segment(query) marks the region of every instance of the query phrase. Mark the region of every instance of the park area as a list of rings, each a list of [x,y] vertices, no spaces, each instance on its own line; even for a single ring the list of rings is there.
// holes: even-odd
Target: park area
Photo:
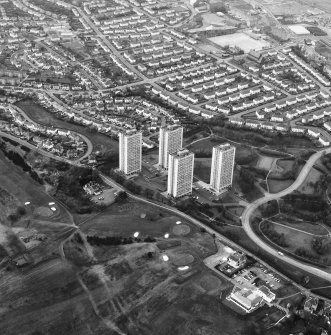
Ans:
[[[279,245],[282,249],[302,258],[317,263],[315,264],[327,265],[331,264],[331,241],[329,229],[321,224],[302,221],[300,222],[290,221],[288,222],[284,220],[280,222],[277,220],[267,220],[260,224],[260,230],[265,237],[270,243]],[[267,225],[269,229],[262,228]]]
[[[289,216],[282,214],[278,214],[268,221],[274,222],[273,223],[275,224],[282,225],[294,230],[296,230],[300,232],[311,234],[316,234],[316,236],[321,236],[319,237],[327,236],[329,233],[329,228],[328,228],[320,223],[317,222],[305,221],[294,218],[296,217]]]
[[[301,193],[307,194],[309,195],[316,194],[317,190],[317,185],[323,174],[323,173],[318,170],[315,168],[314,168],[310,170],[310,171],[302,185],[298,188],[298,191]]]
[[[233,34],[232,34],[220,36],[209,38],[209,40],[221,46],[222,47],[236,47],[241,49],[246,53],[247,53],[252,50],[260,51],[264,48],[269,46],[269,43],[267,41],[255,39],[244,33],[235,33]]]
[[[269,174],[267,180],[269,191],[271,193],[277,193],[289,187],[293,183],[294,179],[301,169],[303,165],[301,164],[296,164],[295,159],[277,159],[273,165],[272,164],[272,169]]]

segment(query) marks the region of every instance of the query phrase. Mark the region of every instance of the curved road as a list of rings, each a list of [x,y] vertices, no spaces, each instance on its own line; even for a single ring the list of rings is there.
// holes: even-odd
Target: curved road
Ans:
[[[258,199],[252,203],[247,206],[242,215],[242,225],[245,231],[252,241],[262,249],[272,255],[286,262],[311,274],[319,276],[321,278],[331,281],[331,273],[329,273],[325,270],[317,268],[313,266],[297,260],[285,255],[278,254],[278,251],[273,248],[265,242],[255,233],[250,224],[250,219],[255,210],[260,206],[272,200],[278,199],[286,195],[291,193],[295,190],[304,182],[306,178],[313,166],[319,158],[321,158],[324,153],[331,153],[331,148],[327,148],[312,155],[308,160],[295,181],[287,188],[275,194],[265,193],[264,197]]]

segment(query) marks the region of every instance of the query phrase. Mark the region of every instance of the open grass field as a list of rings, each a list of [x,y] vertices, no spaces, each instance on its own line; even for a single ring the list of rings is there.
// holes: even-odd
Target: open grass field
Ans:
[[[329,1],[321,0],[314,0],[313,5],[314,8],[317,8],[321,10],[325,11],[330,14],[331,14],[331,3]],[[300,0],[301,3],[306,5],[307,6],[311,6],[312,4],[312,2],[308,0]]]
[[[142,174],[134,178],[135,183],[143,187],[144,188],[147,186],[151,189],[158,192],[162,192],[166,190],[167,188],[167,175],[164,175],[156,176],[151,173],[144,167],[142,169]]]
[[[129,200],[122,205],[116,204],[111,205],[108,209],[99,215],[87,222],[82,226],[82,230],[87,234],[92,235],[94,234],[111,235],[133,236],[136,231],[140,233],[139,237],[143,237],[150,236],[158,238],[162,238],[166,233],[170,234],[169,237],[179,236],[182,235],[189,236],[197,230],[187,223],[186,223],[179,217],[174,216],[162,210],[156,209],[149,205]],[[184,226],[176,225],[176,221],[181,221]]]
[[[226,141],[221,139],[217,140],[212,140],[209,138],[204,138],[206,139],[202,139],[192,144],[187,147],[190,151],[195,152],[195,153],[200,151],[209,152],[211,157],[212,149],[213,147],[221,143],[225,143]]]
[[[257,168],[262,169],[269,171],[273,165],[274,161],[278,159],[274,157],[265,156],[263,155],[259,155],[259,157],[258,161],[256,165]]]
[[[29,201],[34,202],[39,205],[45,204],[46,205],[49,201],[53,201],[53,199],[45,193],[42,186],[35,181],[26,173],[19,167],[15,165],[11,162],[7,160],[0,150],[0,184],[2,188],[6,190],[15,197],[20,204],[24,204],[24,202]]]
[[[228,46],[233,47],[237,47],[241,49],[247,54],[250,50],[254,50],[259,51],[268,46],[269,44],[268,42],[261,40],[257,40],[243,33],[233,33],[235,34],[231,34],[222,36],[213,37],[208,40],[210,40],[215,43],[221,46],[222,47]]]
[[[204,13],[202,16],[204,25],[208,26],[209,25],[223,26],[226,25],[226,20],[223,18],[213,13]]]
[[[86,48],[78,41],[80,40],[73,40],[75,41],[65,42],[64,41],[63,46],[71,51],[75,54],[84,59],[86,59],[90,58],[89,53],[88,55]]]
[[[285,234],[285,240],[288,245],[286,249],[291,252],[295,252],[299,248],[303,248],[310,251],[309,252],[313,255],[317,257],[317,261],[323,259],[321,258],[331,260],[331,250],[327,251],[323,256],[318,255],[311,246],[312,240],[319,236],[310,234],[275,224],[273,226],[276,232],[280,234]],[[328,235],[325,239],[329,244],[331,242],[331,238]]]
[[[103,151],[101,152],[113,151],[118,152],[118,142],[105,135],[97,133],[90,133],[86,127],[64,121],[56,117],[54,114],[50,113],[42,107],[31,100],[26,99],[15,104],[24,111],[31,119],[40,124],[48,126],[54,126],[60,128],[68,129],[82,134],[89,138],[93,145],[95,151]]]
[[[290,186],[293,182],[294,181],[290,179],[284,180],[279,180],[268,178],[268,182],[269,190],[270,193],[277,193],[285,189]]]
[[[290,160],[282,159],[277,161],[277,165],[280,167],[282,172],[285,172],[291,170],[294,164],[294,160]]]
[[[275,165],[274,163],[272,170],[269,175],[267,181],[270,193],[276,193],[281,191],[285,189],[290,186],[293,182],[293,180],[289,178],[287,179],[283,179],[283,176],[289,173],[292,169],[294,165],[294,160],[290,159],[278,159],[276,163]]]
[[[238,206],[232,206],[230,207],[226,207],[227,211],[232,214],[239,217],[241,216],[245,208],[246,207]]]
[[[188,225],[182,224],[175,224],[177,225],[173,227],[172,232],[177,236],[185,236],[189,234],[191,230],[191,229]]]
[[[236,149],[235,158],[235,162],[241,165],[247,165],[255,167],[257,167],[256,165],[258,164],[260,155],[259,157],[259,154],[258,156],[255,150],[249,147],[247,147],[243,145],[235,145]]]
[[[6,159],[1,151],[0,153],[0,184],[2,189],[6,191],[6,194],[9,194],[11,199],[9,206],[7,200],[0,201],[0,206],[3,220],[4,219],[3,214],[9,214],[8,211],[11,211],[18,206],[24,206],[25,202],[31,202],[26,208],[29,215],[34,214],[35,217],[47,217],[53,221],[65,222],[69,222],[68,212],[59,204],[55,204],[56,211],[50,214],[50,203],[54,202],[54,198],[45,192],[45,188],[35,181],[26,173],[22,169]]]
[[[307,233],[314,234],[322,236],[326,236],[329,234],[329,230],[321,224],[312,222],[299,221],[293,222],[282,217],[276,217],[273,217],[271,221],[274,223],[279,223],[279,224],[287,226],[289,228],[300,230]]]
[[[271,0],[264,0],[263,3],[265,7],[269,10],[275,15],[297,15],[303,13],[309,8],[305,5],[305,1],[300,1],[300,3],[296,1],[289,1],[285,0],[279,1],[275,3]],[[311,2],[307,2],[307,4],[311,5]]]

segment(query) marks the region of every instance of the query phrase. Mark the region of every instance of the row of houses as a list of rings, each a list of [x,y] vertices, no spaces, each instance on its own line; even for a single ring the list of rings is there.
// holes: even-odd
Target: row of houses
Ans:
[[[316,84],[304,74],[296,68],[289,68],[285,70],[277,70],[279,71],[274,70],[270,73],[262,73],[261,77],[266,80],[270,81],[274,85],[280,88],[285,90],[289,93],[294,94],[301,93],[305,91],[312,90],[317,88]],[[286,75],[289,75],[293,77],[291,80],[289,76]],[[285,75],[287,79],[283,79]]]
[[[228,124],[237,127],[252,129],[252,130],[273,131],[283,133],[290,133],[298,135],[305,136],[315,139],[323,146],[330,146],[330,136],[326,136],[325,133],[316,128],[308,127],[293,125],[289,125],[282,123],[277,124],[272,122],[265,122],[256,120],[252,120],[248,119],[247,120],[234,118],[233,119],[229,119]]]
[[[224,63],[221,63],[216,65],[209,65],[199,69],[193,69],[188,72],[175,75],[168,78],[167,80],[173,84],[180,84],[182,88],[186,88],[191,86],[218,79],[227,75],[231,75],[237,73],[238,69]],[[240,74],[246,79],[245,72]]]
[[[303,68],[309,73],[316,78],[319,82],[325,86],[330,86],[331,84],[329,80],[327,79],[321,74],[314,69],[309,65],[302,59],[292,52],[289,52],[289,56],[292,60]]]
[[[81,154],[86,150],[86,144],[81,136],[68,130],[64,130],[40,125],[27,120],[11,105],[4,104],[2,107],[1,112],[5,114],[7,118],[9,117],[11,122],[1,121],[1,130],[9,133],[14,136],[17,136],[34,144],[39,147],[57,155],[69,157],[71,158],[76,157]]]
[[[197,107],[191,106],[185,103],[183,103],[161,91],[155,88],[152,88],[152,92],[170,105],[179,109],[183,111],[186,111],[196,115],[199,115],[205,118],[211,118],[217,114],[213,112],[205,110],[202,109]],[[197,101],[193,99],[190,101],[186,99],[193,104],[197,103]]]
[[[275,115],[279,115],[290,120],[302,115],[320,108],[327,107],[331,105],[331,99],[328,93],[323,91],[319,92],[308,92],[304,94],[293,97],[280,100],[259,110],[256,111],[256,115],[258,119],[263,119],[267,116],[273,117]]]
[[[219,99],[215,102],[207,102],[204,107],[212,111],[217,111],[228,115],[231,111],[236,113],[241,112],[260,105],[267,103],[276,99],[277,95],[273,93],[270,93],[262,87],[254,87],[248,90],[241,92],[237,94],[228,96],[225,98]],[[248,98],[254,95],[255,96],[252,100]],[[205,96],[206,98],[209,96]]]

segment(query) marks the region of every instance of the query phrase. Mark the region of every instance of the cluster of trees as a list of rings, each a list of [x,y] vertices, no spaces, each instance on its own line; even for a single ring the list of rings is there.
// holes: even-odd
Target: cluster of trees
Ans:
[[[103,183],[97,171],[87,168],[71,166],[65,173],[60,174],[58,180],[58,184],[55,195],[59,200],[63,202],[72,210],[78,213],[90,213],[93,209],[95,205],[94,204],[85,193],[83,190],[83,186],[88,183],[92,181],[98,183]]]
[[[278,42],[282,43],[289,40],[289,38],[287,35],[286,37],[278,33],[277,27],[273,26],[263,26],[262,28],[262,32]]]
[[[14,146],[15,146],[15,147],[19,145],[18,142],[15,141],[9,138],[3,137],[2,140],[9,143]]]
[[[89,244],[98,246],[103,245],[111,246],[120,245],[131,244],[135,242],[139,242],[152,243],[156,242],[156,239],[148,236],[142,240],[143,239],[129,237],[115,236],[100,237],[98,236],[87,236],[87,240]]]
[[[288,247],[288,245],[286,241],[285,236],[283,233],[279,234],[279,233],[275,231],[271,223],[266,221],[265,221],[260,225],[261,230],[265,236],[266,236],[273,242],[282,247]]]
[[[324,197],[319,196],[302,194],[296,194],[294,193],[287,195],[283,198],[284,202],[283,201],[282,212],[284,207],[285,211],[289,208],[287,207],[290,206],[297,211],[299,210],[304,211],[316,213],[321,212],[326,212],[328,208],[328,205],[323,198]]]
[[[315,261],[319,259],[319,257],[315,255],[309,250],[308,249],[303,247],[300,247],[295,250],[295,254],[300,257],[302,257],[311,260]]]
[[[112,169],[118,167],[119,163],[119,156],[117,152],[115,152],[111,151],[111,152],[104,153],[101,157],[98,158],[98,162],[97,166],[100,171],[104,173],[108,173],[110,169]]]
[[[12,223],[17,222],[20,218],[26,214],[26,209],[24,207],[20,206],[19,206],[14,213],[12,213],[9,215],[8,215],[7,219]]]
[[[193,135],[202,134],[200,135],[205,136],[208,134],[208,130],[206,126],[204,126],[199,123],[200,124],[191,124],[186,127],[185,126],[184,134],[186,138],[192,137],[192,140],[198,139]]]
[[[265,144],[265,145],[270,144],[271,144],[272,140],[269,136],[263,136],[265,135],[264,131],[260,129],[260,130],[256,131],[256,130],[252,131],[248,129],[243,129],[233,125],[229,124],[227,124],[227,126],[223,128],[215,129],[212,130],[219,135],[227,138],[228,139],[237,141],[246,142],[258,145]],[[271,135],[269,131],[268,135]]]
[[[325,155],[323,155],[321,159],[322,164],[331,172],[331,155],[329,154]]]
[[[285,72],[281,75],[281,79],[293,82],[294,83],[299,83],[301,82],[301,78],[297,75],[294,73],[290,71],[286,72]]]
[[[214,215],[213,209],[214,207],[207,203],[202,204],[198,202],[193,199],[187,199],[176,204],[177,209],[178,209],[183,212],[196,217],[201,218],[201,212],[210,217],[213,217]],[[223,207],[218,207],[219,209],[219,213],[222,213],[224,209]]]
[[[248,154],[244,155],[236,155],[235,160],[236,164],[243,165],[247,165],[253,162],[257,155],[256,154],[252,149],[248,149],[251,151]]]
[[[155,199],[163,202],[168,201],[164,198],[157,192],[148,188],[143,187],[132,180],[126,180],[124,176],[119,174],[112,170],[107,174],[118,183],[122,185],[131,192],[138,195],[141,195],[149,199]]]
[[[0,144],[0,148],[6,157],[10,160],[16,165],[20,166],[23,170],[24,171],[28,172],[32,179],[33,179],[38,182],[38,183],[43,184],[43,179],[39,177],[39,175],[32,169],[30,165],[27,164],[23,157],[16,152],[10,150],[8,151],[7,152],[5,144],[3,142]]]
[[[294,45],[296,46],[292,46],[292,50],[297,56],[301,58],[310,65],[317,71],[329,79],[331,79],[330,75],[329,75],[328,71],[325,71],[325,62],[323,61],[318,60],[305,52],[304,48],[303,48],[298,45]]]
[[[271,200],[273,201],[269,201],[266,205],[261,208],[261,213],[263,217],[270,217],[277,214],[279,211],[278,202],[275,200]]]
[[[330,251],[331,247],[331,242],[329,242],[327,238],[317,237],[319,238],[314,238],[311,242],[311,246],[314,251],[318,254],[320,255],[324,255],[328,253]]]
[[[201,14],[198,14],[194,16],[194,21],[197,27],[201,27],[203,23],[203,18]]]
[[[125,201],[128,197],[127,193],[125,191],[122,191],[118,192],[116,197],[115,200],[116,203],[120,203]]]
[[[281,157],[287,157],[289,156],[285,153],[277,151],[277,152],[274,150],[266,148],[259,148],[258,151],[262,154],[264,154],[268,156]]]
[[[300,158],[296,157],[298,158],[295,158],[293,166],[287,171],[286,171],[282,174],[282,178],[287,179],[296,179],[297,175],[298,175],[299,171],[301,165],[304,164],[304,160]]]
[[[245,168],[241,168],[240,171],[240,177],[238,181],[241,189],[244,194],[249,193],[254,187],[255,189],[255,175],[249,169]]]
[[[320,194],[328,189],[328,185],[330,185],[331,181],[331,175],[325,174],[324,174],[320,176],[320,178],[315,182],[309,182],[308,185],[314,189],[314,194]]]
[[[195,150],[195,157],[198,158],[210,158],[212,155],[212,151],[208,149],[206,149],[200,148],[202,149]]]

